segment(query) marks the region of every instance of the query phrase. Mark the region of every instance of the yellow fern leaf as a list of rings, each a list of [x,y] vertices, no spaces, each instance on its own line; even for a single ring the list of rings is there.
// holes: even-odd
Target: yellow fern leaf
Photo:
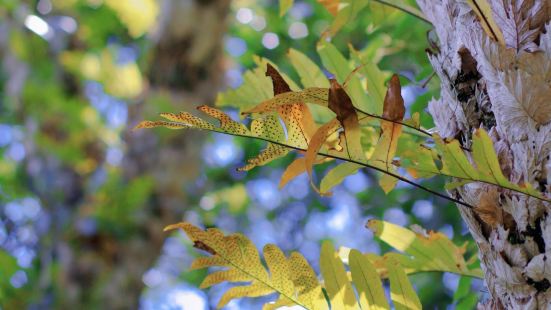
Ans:
[[[228,268],[209,274],[200,286],[203,288],[224,282],[249,282],[249,284],[232,287],[224,294],[218,304],[218,308],[223,307],[233,299],[248,297],[257,297],[276,293],[280,294],[277,302],[266,307],[271,309],[276,305],[296,304],[308,309],[326,309],[327,307],[321,287],[312,268],[300,254],[292,253],[288,259],[275,245],[265,245],[263,252],[268,270],[263,266],[258,252],[251,241],[241,234],[236,234],[225,236],[217,229],[202,230],[188,223],[180,223],[168,226],[165,230],[181,228],[198,248],[205,249],[214,256],[206,258],[199,258],[192,264],[192,268],[200,268],[216,266],[222,266]]]
[[[278,119],[276,115],[271,114],[263,118],[254,119],[251,123],[251,131],[253,135],[264,139],[268,139],[272,141],[279,142],[285,142],[285,133],[281,124]]]
[[[249,131],[244,125],[233,120],[226,114],[218,109],[204,105],[197,108],[197,109],[214,118],[218,119],[220,122],[220,127],[222,131],[245,135],[249,133]]]
[[[245,167],[238,168],[238,171],[248,171],[252,169],[257,166],[261,166],[266,164],[276,159],[286,155],[289,151],[289,148],[277,144],[269,143],[266,149],[264,150],[254,158],[248,159],[248,163]]]
[[[213,125],[187,112],[181,112],[177,114],[171,113],[161,113],[160,116],[169,120],[169,121],[187,124],[190,126],[200,129],[210,130],[214,130],[215,128]]]

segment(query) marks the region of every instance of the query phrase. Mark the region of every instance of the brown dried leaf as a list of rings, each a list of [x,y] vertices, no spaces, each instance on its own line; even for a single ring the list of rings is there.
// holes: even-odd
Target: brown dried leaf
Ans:
[[[355,107],[354,107],[350,98],[344,89],[335,79],[331,79],[331,87],[329,93],[329,98],[328,107],[337,115],[336,118],[342,126],[344,130],[347,151],[350,158],[354,160],[363,160],[365,156],[364,155],[360,140],[361,136],[358,118]]]
[[[499,225],[503,225],[507,228],[510,228],[514,226],[514,220],[511,215],[503,210],[499,205],[499,194],[497,190],[492,187],[487,190],[482,192],[479,196],[479,203],[475,206],[474,211],[480,218],[483,222],[494,228]]]
[[[267,66],[266,76],[269,76],[272,80],[274,95],[278,95],[283,93],[290,92],[292,91],[289,85],[284,79],[281,75],[272,65],[268,63]]]
[[[403,120],[405,113],[405,108],[404,101],[401,95],[401,86],[400,81],[398,75],[394,74],[392,77],[384,99],[383,118],[388,119],[394,121],[399,121]]]

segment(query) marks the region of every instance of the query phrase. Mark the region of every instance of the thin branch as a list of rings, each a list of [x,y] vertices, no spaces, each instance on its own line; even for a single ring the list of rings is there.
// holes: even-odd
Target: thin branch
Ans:
[[[462,201],[433,190],[399,175],[366,163],[358,161],[348,158],[344,158],[326,153],[318,152],[319,155],[324,156],[328,158],[343,160],[363,166],[363,167],[373,169],[391,176],[397,179],[434,195],[453,202],[464,206],[470,208],[474,207]],[[264,138],[240,134],[236,134],[232,133],[231,135],[247,138],[251,138],[261,140],[270,143],[293,149],[299,151],[307,152],[307,149],[306,149],[289,145],[279,142]]]
[[[370,117],[382,120],[389,122],[407,127],[419,132],[429,137],[432,137],[432,134],[422,129],[405,123],[398,121],[391,120],[377,115],[366,112],[356,107],[355,106],[356,111],[366,115]]]
[[[407,127],[425,135],[432,138],[432,134],[427,131],[408,124],[400,122],[401,121],[396,121],[385,118],[384,117],[369,113],[360,109],[356,107],[353,108],[358,112],[370,117],[378,119],[397,124]],[[317,96],[314,97],[323,100],[325,99]],[[313,97],[315,96],[310,95]]]

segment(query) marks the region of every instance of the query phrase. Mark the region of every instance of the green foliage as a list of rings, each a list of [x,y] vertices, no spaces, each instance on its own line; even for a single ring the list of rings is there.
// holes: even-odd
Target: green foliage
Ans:
[[[224,267],[224,269],[209,273],[200,286],[205,288],[225,282],[242,283],[228,289],[218,302],[218,308],[225,306],[230,300],[246,297],[258,297],[278,293],[278,300],[264,305],[264,309],[275,309],[279,307],[296,304],[307,309],[327,309],[329,306],[334,309],[358,309],[360,304],[364,309],[390,309],[381,281],[385,279],[390,283],[391,299],[396,309],[421,309],[421,304],[406,273],[430,271],[451,272],[470,277],[481,277],[481,269],[468,269],[463,256],[465,248],[456,246],[443,234],[430,232],[426,235],[414,232],[386,222],[378,221],[371,221],[369,226],[379,238],[404,254],[390,252],[382,256],[368,253],[362,254],[356,250],[344,249],[337,253],[330,241],[323,242],[319,260],[323,282],[319,282],[314,270],[300,253],[293,252],[287,257],[277,246],[270,244],[263,247],[264,265],[254,245],[248,238],[240,234],[225,235],[219,230],[214,228],[203,230],[189,223],[181,223],[168,226],[165,230],[181,228],[191,240],[195,247],[211,254],[211,256],[197,258],[192,264],[191,269],[200,269],[210,267]],[[358,293],[356,297],[354,286]]]
[[[0,304],[3,304],[8,296],[6,296],[9,292],[13,290],[10,283],[10,278],[14,275],[18,268],[15,258],[14,258],[4,251],[0,249]]]
[[[350,141],[344,143],[338,139],[338,133],[342,132],[350,138],[353,133],[334,120],[320,125],[311,117],[310,104],[326,108],[325,113],[331,114],[330,88],[312,87],[297,91],[290,91],[278,94],[259,103],[251,109],[253,93],[266,94],[270,87],[267,76],[262,77],[258,67],[249,73],[255,76],[250,79],[253,83],[245,83],[239,89],[229,92],[233,98],[249,98],[248,102],[233,105],[240,108],[243,113],[253,115],[253,121],[250,130],[218,110],[202,106],[198,109],[219,120],[221,125],[218,127],[186,112],[178,114],[160,114],[170,122],[160,122],[144,121],[136,128],[149,128],[162,126],[174,129],[190,128],[207,130],[244,137],[259,139],[268,142],[268,147],[257,157],[251,160],[244,170],[249,170],[255,166],[260,166],[287,154],[288,150],[295,150],[311,152],[326,160],[339,159],[383,172],[380,182],[386,193],[393,189],[397,178],[408,180],[396,172],[398,168],[404,167],[410,176],[414,178],[443,175],[467,182],[482,182],[502,187],[544,200],[550,200],[528,184],[524,185],[513,184],[503,176],[490,138],[484,129],[478,129],[473,135],[473,150],[463,150],[458,140],[444,140],[436,134],[429,134],[421,128],[415,118],[403,122],[386,118],[382,115],[370,112],[383,110],[382,104],[370,99],[379,96],[380,91],[372,91],[373,95],[363,86],[359,77],[347,67],[348,62],[330,43],[322,43],[318,49],[323,62],[337,72],[337,79],[347,84],[345,89],[354,105],[356,116],[362,127],[372,128],[379,132],[379,141],[371,141],[372,145],[362,144],[364,154],[359,158],[350,154]],[[301,56],[302,62],[295,58],[296,68],[312,67],[312,62]],[[340,171],[336,180],[326,180],[325,184],[338,184],[343,177],[343,171]],[[274,114],[283,120],[287,131],[287,136],[274,118]],[[285,84],[288,80],[291,89],[296,89],[296,84],[287,78],[283,77]],[[304,169],[309,170],[309,160],[307,155]],[[404,149],[398,149],[398,144],[409,145]],[[428,147],[432,140],[436,142],[436,147]],[[472,153],[472,163],[468,160],[467,153]],[[355,173],[355,169],[349,169],[349,173]],[[406,125],[409,131],[402,130]]]

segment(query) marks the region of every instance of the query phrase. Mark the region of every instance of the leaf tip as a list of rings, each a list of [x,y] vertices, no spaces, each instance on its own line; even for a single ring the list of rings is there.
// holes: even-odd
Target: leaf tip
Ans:
[[[164,226],[163,232],[165,232],[181,228],[182,230],[184,227],[185,223],[181,222],[181,223],[172,224],[165,227]]]

